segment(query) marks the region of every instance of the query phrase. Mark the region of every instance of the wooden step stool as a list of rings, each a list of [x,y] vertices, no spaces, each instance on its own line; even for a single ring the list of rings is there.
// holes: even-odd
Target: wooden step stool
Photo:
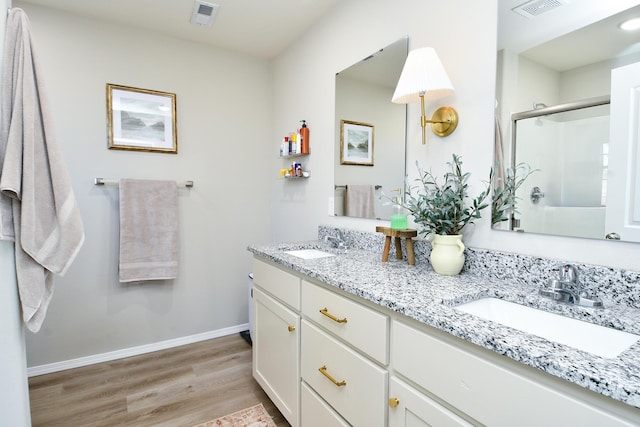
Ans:
[[[384,262],[388,262],[391,241],[391,237],[395,238],[396,259],[403,259],[401,243],[401,239],[405,237],[407,252],[408,265],[415,265],[415,258],[412,238],[417,236],[417,230],[411,229],[393,229],[389,227],[377,226],[375,231],[382,233],[386,236],[382,260]]]

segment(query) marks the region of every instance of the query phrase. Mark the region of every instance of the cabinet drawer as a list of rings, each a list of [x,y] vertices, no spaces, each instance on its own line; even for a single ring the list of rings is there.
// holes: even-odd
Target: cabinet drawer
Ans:
[[[307,317],[366,354],[383,364],[388,365],[389,317],[375,311],[335,293],[303,280],[302,285],[302,314]]]
[[[254,283],[269,293],[295,309],[300,311],[300,278],[281,269],[259,260],[254,259],[253,263]]]
[[[558,426],[569,425],[592,426],[629,426],[632,425],[574,396],[552,388],[533,379],[497,365],[473,352],[465,350],[426,333],[394,320],[392,328],[392,339],[391,360],[396,371],[483,424],[493,426]]]
[[[352,425],[372,427],[385,425],[386,410],[387,372],[331,337],[326,333],[305,320],[301,321],[301,376],[305,382]],[[324,368],[326,375],[321,372],[319,368]],[[343,381],[347,384],[339,385]]]
[[[305,383],[303,382],[301,386],[301,426],[344,427],[349,427],[349,424],[345,421]]]

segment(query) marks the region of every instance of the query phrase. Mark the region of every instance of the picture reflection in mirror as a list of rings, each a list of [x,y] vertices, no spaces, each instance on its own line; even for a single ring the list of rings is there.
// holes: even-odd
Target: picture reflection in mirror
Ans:
[[[406,105],[392,103],[391,99],[404,64],[408,50],[408,39],[405,37],[375,52],[359,62],[336,74],[336,80],[334,186],[334,215],[339,216],[350,216],[377,219],[390,219],[392,207],[379,198],[383,191],[389,195],[393,189],[404,188],[405,164]],[[375,138],[375,144],[367,145],[367,158],[362,160],[349,157],[343,130],[345,123],[355,123],[367,130],[371,129],[371,139]]]
[[[524,232],[602,239],[616,231],[605,227],[608,194],[626,189],[608,186],[608,164],[610,153],[620,144],[610,140],[609,98],[611,91],[613,69],[640,61],[640,32],[625,33],[618,26],[627,18],[640,16],[640,5],[622,11],[622,3],[613,2],[597,5],[598,1],[589,0],[577,5],[569,3],[535,18],[526,18],[512,11],[521,1],[499,0],[499,32],[496,96],[496,160],[502,155],[504,161],[497,167],[499,171],[524,163],[537,172],[528,177],[517,193],[517,213],[512,221],[501,222],[495,228]],[[573,18],[563,20],[575,24],[584,13],[582,28],[572,31],[562,21],[563,13]],[[535,43],[535,37],[527,37],[527,31],[536,32],[546,25],[546,31]],[[590,9],[598,9],[598,16]],[[612,10],[603,13],[608,6]]]

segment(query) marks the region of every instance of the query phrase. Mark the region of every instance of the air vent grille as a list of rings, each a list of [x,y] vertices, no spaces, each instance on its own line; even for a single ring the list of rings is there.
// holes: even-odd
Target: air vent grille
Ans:
[[[214,8],[213,6],[206,4],[199,4],[198,7],[198,12],[196,13],[203,15],[210,16],[213,14]]]
[[[213,19],[215,16],[219,7],[218,5],[197,0],[196,0],[194,6],[190,23],[205,26],[211,26]]]
[[[565,0],[533,0],[511,9],[515,12],[519,14],[528,18],[533,18],[557,8],[565,4]]]

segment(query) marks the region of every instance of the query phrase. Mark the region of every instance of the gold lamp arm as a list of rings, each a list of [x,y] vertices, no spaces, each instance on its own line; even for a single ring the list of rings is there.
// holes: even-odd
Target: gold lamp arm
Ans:
[[[419,94],[421,102],[421,116],[422,138],[422,143],[426,145],[426,124],[431,123],[432,132],[438,136],[443,137],[448,136],[454,132],[458,124],[458,115],[455,109],[447,106],[438,108],[434,113],[430,121],[426,119],[424,98],[425,92],[420,92]]]
[[[427,121],[425,111],[425,103],[424,99],[425,93],[426,92],[422,91],[419,94],[421,102],[421,116],[422,138],[422,144],[425,145],[426,143],[426,127]]]

